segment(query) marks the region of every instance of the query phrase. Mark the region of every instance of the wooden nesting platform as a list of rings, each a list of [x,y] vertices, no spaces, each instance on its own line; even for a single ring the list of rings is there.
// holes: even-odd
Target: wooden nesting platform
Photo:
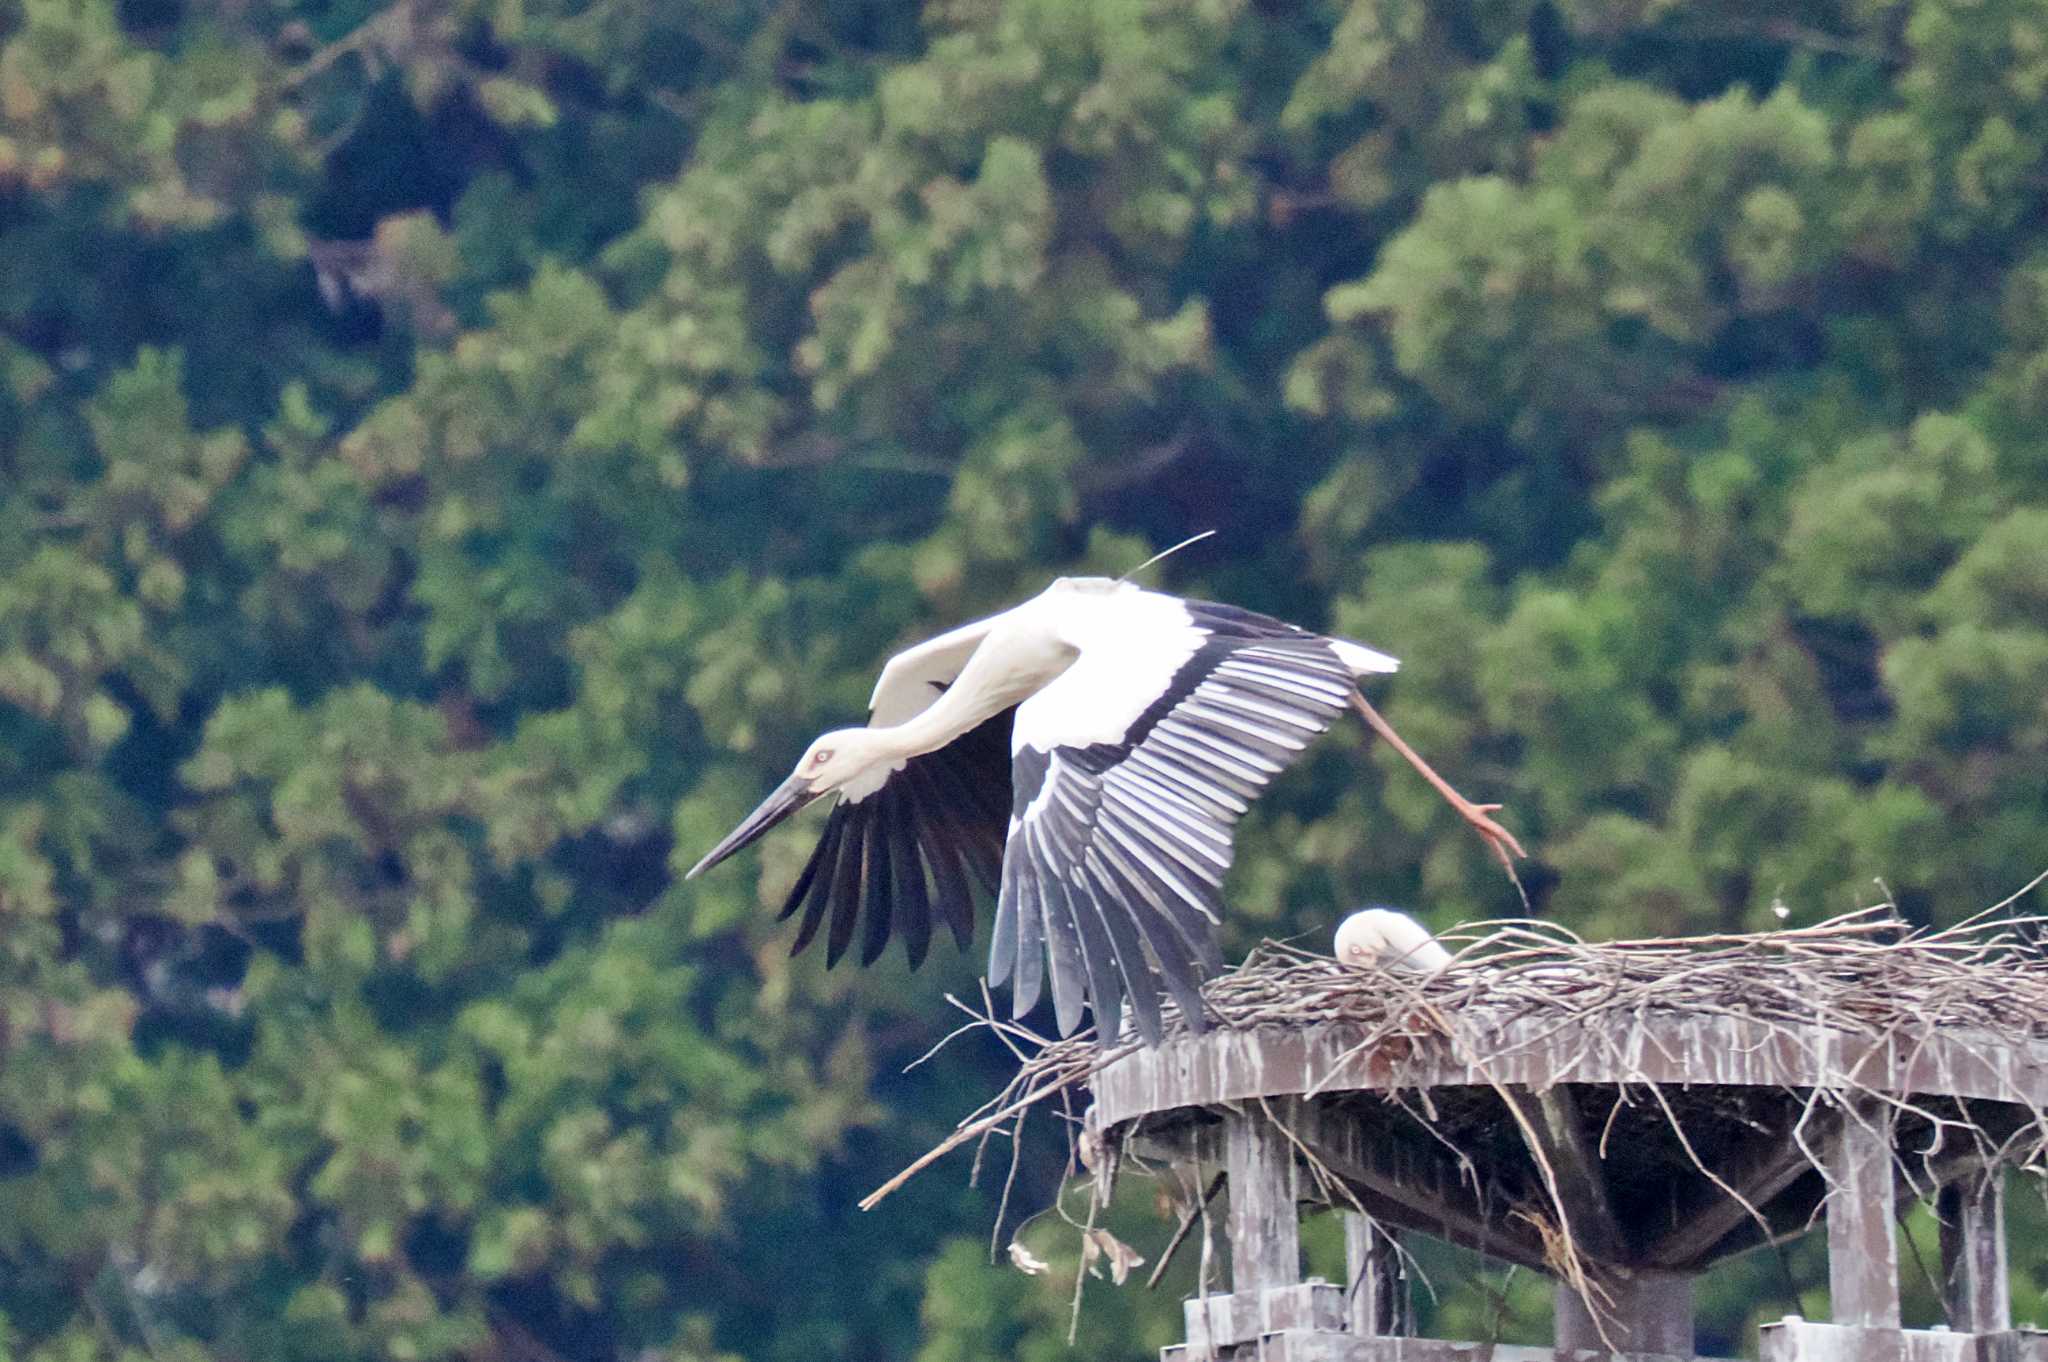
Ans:
[[[2048,1362],[2048,1334],[2011,1328],[2003,1215],[2006,1169],[2039,1158],[2048,1097],[2048,1008],[2025,1020],[1963,1026],[1948,1006],[1883,1022],[1872,1012],[1830,1017],[1826,1005],[1854,993],[1823,988],[1802,1020],[1795,1000],[1766,1007],[1685,1006],[1683,990],[1664,989],[1656,1006],[1530,1006],[1526,992],[1493,1004],[1483,983],[1421,985],[1384,975],[1368,1017],[1261,1022],[1272,1010],[1222,1008],[1224,1025],[1150,1049],[1124,1044],[1089,1065],[1087,1137],[1107,1151],[1221,1169],[1227,1178],[1232,1291],[1187,1302],[1187,1343],[1166,1351],[1166,1362],[1515,1362],[1568,1358],[1693,1359],[1692,1279],[1716,1261],[1824,1226],[1829,1246],[1832,1321],[1784,1320],[1762,1329],[1763,1362]],[[1395,1237],[1431,1234],[1559,1279],[1555,1348],[1527,1348],[1413,1338]],[[1948,1327],[1901,1328],[1896,1211],[1920,1196],[1938,1201]],[[1348,1283],[1302,1280],[1298,1216],[1327,1207],[1347,1216]]]

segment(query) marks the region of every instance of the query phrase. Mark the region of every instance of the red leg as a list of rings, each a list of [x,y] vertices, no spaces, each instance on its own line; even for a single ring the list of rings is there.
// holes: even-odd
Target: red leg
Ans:
[[[1395,731],[1360,692],[1354,691],[1352,703],[1368,725],[1409,762],[1485,840],[1512,876],[1512,859],[1527,854],[1513,835],[1488,815],[1502,807],[1498,804],[1475,804],[1463,797],[1430,767]]]

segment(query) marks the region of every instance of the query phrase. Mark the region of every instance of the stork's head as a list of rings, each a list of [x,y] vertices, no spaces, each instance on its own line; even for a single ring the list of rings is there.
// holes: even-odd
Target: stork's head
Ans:
[[[1451,954],[1411,916],[1390,909],[1374,908],[1351,914],[1338,928],[1335,939],[1335,956],[1340,962],[1417,972],[1433,973],[1451,963]]]
[[[748,845],[805,806],[824,795],[837,792],[859,799],[879,788],[899,759],[885,750],[885,731],[862,727],[832,731],[815,740],[797,764],[795,771],[728,835],[686,874],[690,879]]]
[[[901,754],[890,750],[889,730],[858,727],[832,731],[817,738],[799,761],[790,781],[803,783],[812,798],[839,791],[856,800],[874,792],[902,762]]]

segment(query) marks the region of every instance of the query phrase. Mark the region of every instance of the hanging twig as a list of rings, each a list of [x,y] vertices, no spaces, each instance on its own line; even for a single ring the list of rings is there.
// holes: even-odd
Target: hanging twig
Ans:
[[[1146,1290],[1155,1289],[1192,1227],[1204,1217],[1206,1210],[1224,1186],[1226,1176],[1220,1171],[1214,1175],[1206,1189],[1181,1217],[1175,1231],[1162,1251],[1145,1283]]]

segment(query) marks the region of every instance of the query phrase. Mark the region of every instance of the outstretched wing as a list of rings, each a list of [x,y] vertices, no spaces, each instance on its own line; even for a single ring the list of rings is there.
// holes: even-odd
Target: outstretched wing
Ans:
[[[893,934],[900,936],[913,969],[927,954],[935,915],[946,923],[963,951],[971,944],[974,924],[973,881],[995,894],[1009,800],[1009,751],[1013,709],[1004,711],[936,751],[910,759],[874,790],[840,798],[777,920],[803,912],[790,954],[803,951],[826,925],[827,967],[836,964],[860,931],[862,965],[881,956]],[[994,621],[982,619],[895,654],[884,667],[871,700],[870,727],[893,727],[924,711],[958,675]]]
[[[1092,1005],[1105,1038],[1117,1035],[1126,998],[1148,1044],[1163,1035],[1162,998],[1169,993],[1191,1026],[1200,1029],[1200,981],[1221,967],[1215,936],[1235,824],[1253,799],[1347,708],[1357,672],[1393,669],[1393,659],[1234,608],[1175,601],[1179,614],[1153,609],[1149,627],[1102,631],[1086,642],[1070,670],[1018,707],[1012,741],[1012,798],[989,975],[994,984],[1013,976],[1013,1011],[1020,1017],[1034,1006],[1048,974],[1060,1033],[1072,1032],[1085,1005]],[[1114,735],[1104,732],[1103,714],[1128,715]]]
[[[943,919],[963,951],[971,944],[974,929],[973,880],[992,896],[997,887],[1010,794],[1011,708],[939,749],[910,759],[875,790],[858,799],[841,797],[778,919],[803,913],[790,954],[803,951],[827,922],[827,967],[837,964],[861,926],[860,962],[865,966],[881,956],[893,933],[901,936],[912,968],[921,964],[928,950],[935,915]]]

